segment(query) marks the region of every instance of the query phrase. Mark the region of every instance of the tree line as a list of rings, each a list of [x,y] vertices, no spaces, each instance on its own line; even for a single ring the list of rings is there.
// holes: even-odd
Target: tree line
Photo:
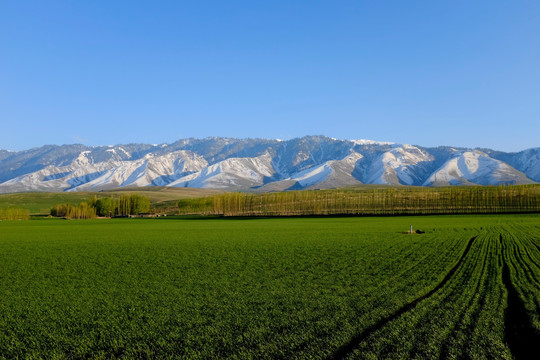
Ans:
[[[294,191],[258,194],[250,193],[227,193],[205,198],[180,200],[178,204],[180,214],[192,214],[234,216],[291,216],[314,215],[390,215],[443,214],[534,212],[540,212],[540,185],[503,185],[497,186],[446,187],[440,188],[412,187],[371,187],[359,189],[349,189]]]
[[[58,204],[53,207],[50,212],[50,216],[74,219],[87,219],[99,217],[109,217],[134,215],[150,212],[150,198],[137,194],[126,194],[119,197],[99,197],[95,196],[88,200],[77,205],[73,205],[69,203]]]
[[[28,210],[19,208],[9,208],[5,209],[0,209],[0,220],[27,220],[30,218],[30,214]]]

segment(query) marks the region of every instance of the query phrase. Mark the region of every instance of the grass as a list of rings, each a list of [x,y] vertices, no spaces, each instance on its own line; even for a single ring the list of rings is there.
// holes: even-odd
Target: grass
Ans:
[[[0,222],[0,358],[198,358],[433,358],[441,356],[479,358],[510,358],[517,353],[508,344],[505,320],[509,290],[503,281],[503,265],[508,264],[511,281],[518,295],[517,306],[523,305],[528,320],[533,328],[538,326],[539,261],[540,239],[539,216],[535,215],[485,216],[439,216],[384,218],[332,218],[168,220],[123,219],[113,220]],[[427,232],[421,235],[405,235],[410,225]]]
[[[82,193],[24,193],[4,194],[0,194],[0,208],[20,208],[28,210],[33,215],[38,215],[49,214],[51,208],[55,205],[61,203],[78,203],[86,200],[92,195],[89,193],[80,192]]]

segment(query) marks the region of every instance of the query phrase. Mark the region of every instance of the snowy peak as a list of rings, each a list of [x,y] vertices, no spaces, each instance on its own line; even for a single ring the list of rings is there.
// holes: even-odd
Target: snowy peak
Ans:
[[[47,146],[18,152],[0,151],[0,192],[33,191],[60,191],[99,190],[131,186],[163,186],[217,188],[231,190],[275,191],[279,190],[331,188],[362,184],[376,184],[430,186],[478,184],[482,185],[503,184],[527,184],[540,180],[540,148],[530,149],[517,153],[505,153],[486,149],[482,150],[446,147],[429,148],[404,144],[366,140],[341,140],[320,136],[308,136],[290,140],[244,139],[227,138],[183,139],[171,144],[134,144],[93,147],[81,145]]]
[[[513,159],[509,159],[509,164],[510,164],[517,169],[525,173],[531,179],[537,182],[540,182],[540,148],[536,148],[534,149],[529,149],[516,154]]]
[[[520,184],[533,183],[533,181],[527,178],[524,174],[501,161],[492,158],[482,151],[475,150],[457,153],[454,157],[450,159],[440,168],[429,177],[424,184],[426,186],[461,185],[480,184],[486,185],[509,184]]]
[[[314,186],[318,188],[332,188],[342,186],[362,184],[361,182],[354,178],[353,174],[357,163],[363,156],[358,153],[354,152],[339,160],[331,160],[324,163],[293,174],[290,179],[295,182],[294,188],[308,188]]]
[[[265,154],[254,158],[231,158],[206,167],[195,173],[182,177],[172,182],[167,186],[182,187],[209,188],[231,189],[240,188],[249,188],[263,185],[265,178],[273,176],[275,172],[272,166],[272,160],[269,154]]]
[[[434,160],[434,157],[425,151],[415,146],[405,144],[403,145],[395,145],[390,150],[382,152],[372,161],[363,165],[360,171],[362,180],[366,183],[373,184],[402,185],[418,185],[425,175],[426,171],[425,166]]]

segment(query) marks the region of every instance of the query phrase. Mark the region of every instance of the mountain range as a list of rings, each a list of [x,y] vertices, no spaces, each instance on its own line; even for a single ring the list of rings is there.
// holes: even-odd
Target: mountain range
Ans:
[[[242,139],[216,137],[201,139],[183,139],[170,144],[134,144],[92,147],[79,144],[58,146],[52,145],[16,152],[0,150],[0,193],[31,191],[96,191],[122,187],[162,186],[208,188],[248,191],[272,191],[329,188],[363,184],[375,184],[429,186],[468,185],[527,184],[540,182],[540,147],[513,153],[509,153],[486,149],[475,149],[444,146],[430,147],[365,140],[340,140],[322,136],[307,136],[290,140]]]

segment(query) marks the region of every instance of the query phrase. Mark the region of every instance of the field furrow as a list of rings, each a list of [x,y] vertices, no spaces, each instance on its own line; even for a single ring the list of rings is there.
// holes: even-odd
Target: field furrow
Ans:
[[[486,300],[487,284],[487,276],[490,276],[493,268],[489,263],[488,251],[479,251],[479,257],[472,261],[482,268],[476,277],[469,277],[470,286],[475,286],[468,296],[463,296],[458,287],[453,293],[453,297],[448,297],[440,303],[443,307],[445,303],[453,304],[454,310],[451,314],[446,310],[449,319],[455,319],[453,324],[445,330],[446,335],[440,347],[440,358],[457,358],[462,357],[462,352],[470,338],[478,317]],[[466,276],[473,274],[475,269],[471,266],[472,270]],[[457,305],[461,297],[462,304]],[[467,281],[463,277],[461,281]]]
[[[476,236],[469,240],[463,253],[457,262],[444,277],[440,283],[427,293],[417,298],[401,307],[396,311],[389,315],[379,320],[379,321],[353,337],[350,341],[338,349],[335,353],[331,355],[330,359],[341,359],[346,358],[352,354],[364,342],[375,333],[396,319],[417,306],[422,301],[430,297],[446,285],[446,284],[463,263],[471,248],[476,237]]]
[[[503,270],[503,282],[507,291],[507,307],[505,311],[505,340],[510,348],[515,359],[529,359],[531,354],[535,353],[540,342],[540,333],[533,327],[528,311],[515,286],[511,276],[510,268],[516,269],[516,265],[515,258],[516,254],[515,247],[505,249],[505,260]]]
[[[448,283],[438,292],[401,317],[382,329],[363,344],[353,358],[415,358],[419,359],[432,358],[483,358],[496,353],[498,358],[511,358],[502,340],[502,324],[489,323],[489,331],[497,335],[490,339],[489,346],[480,345],[484,338],[477,338],[477,332],[486,333],[485,314],[491,314],[501,306],[498,301],[493,302],[490,296],[496,283],[488,281],[489,276],[496,275],[498,268],[496,259],[492,259],[491,253],[498,244],[485,236],[480,236],[475,242],[464,263]]]

